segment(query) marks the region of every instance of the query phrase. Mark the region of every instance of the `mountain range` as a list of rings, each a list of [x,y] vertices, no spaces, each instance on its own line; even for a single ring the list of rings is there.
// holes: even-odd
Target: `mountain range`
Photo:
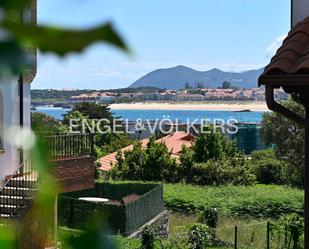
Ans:
[[[195,87],[197,83],[202,83],[206,87],[213,88],[217,88],[221,86],[224,81],[229,81],[232,86],[243,88],[250,88],[257,87],[257,83],[258,77],[263,73],[263,68],[255,70],[251,70],[243,72],[238,73],[234,72],[225,72],[218,69],[214,69],[207,71],[201,71],[195,70],[191,68],[183,66],[178,66],[170,68],[164,69],[159,69],[151,72],[142,77],[129,86],[133,88],[140,87],[155,87],[165,89],[169,89],[174,90],[183,89],[188,82],[189,86]]]

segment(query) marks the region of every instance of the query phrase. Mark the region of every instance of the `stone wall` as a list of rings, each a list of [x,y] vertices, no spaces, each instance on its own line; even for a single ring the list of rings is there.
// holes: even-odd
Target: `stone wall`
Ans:
[[[154,233],[156,237],[164,238],[168,238],[169,226],[168,219],[169,221],[168,215],[168,211],[166,210],[162,212],[150,221],[144,225],[128,237],[131,238],[141,238],[143,231],[146,227],[150,227]]]

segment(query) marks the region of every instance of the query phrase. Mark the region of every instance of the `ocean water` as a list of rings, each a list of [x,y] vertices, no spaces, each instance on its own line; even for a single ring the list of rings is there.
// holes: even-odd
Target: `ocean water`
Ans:
[[[263,112],[244,112],[222,111],[193,110],[120,110],[112,109],[115,116],[130,120],[142,119],[146,119],[153,120],[167,118],[173,120],[177,119],[180,121],[185,122],[188,120],[192,121],[196,119],[211,119],[209,120],[221,119],[226,120],[231,119],[235,119],[239,122],[261,122],[262,118]],[[37,108],[36,112],[42,112],[61,120],[66,113],[71,109],[53,108],[47,108]]]

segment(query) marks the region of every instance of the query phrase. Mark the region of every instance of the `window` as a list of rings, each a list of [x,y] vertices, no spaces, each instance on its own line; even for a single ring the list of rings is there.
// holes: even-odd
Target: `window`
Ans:
[[[1,90],[0,91],[0,153],[4,151],[3,139],[4,131],[3,132],[4,126],[4,103],[3,96]]]

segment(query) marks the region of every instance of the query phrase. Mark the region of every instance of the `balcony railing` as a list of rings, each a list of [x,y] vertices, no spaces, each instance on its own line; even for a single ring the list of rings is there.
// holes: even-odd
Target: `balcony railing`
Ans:
[[[43,136],[48,146],[50,159],[53,160],[71,158],[76,158],[80,157],[93,156],[94,136],[93,134],[56,134],[52,135],[45,135]]]

